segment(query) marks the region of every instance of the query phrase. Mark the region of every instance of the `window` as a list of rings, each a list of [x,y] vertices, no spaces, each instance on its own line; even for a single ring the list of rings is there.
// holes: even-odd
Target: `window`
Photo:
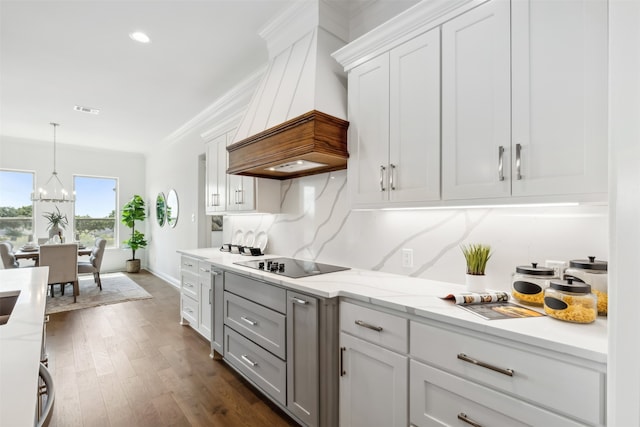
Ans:
[[[101,237],[107,239],[107,247],[115,247],[117,240],[116,232],[117,228],[117,193],[118,183],[116,178],[74,176],[74,188],[76,196],[74,226],[77,241],[89,247],[93,246],[96,238]]]
[[[10,241],[14,246],[20,246],[29,241],[33,241],[33,204],[31,200],[31,195],[34,190],[34,173],[28,172],[4,170],[0,170],[0,241]]]

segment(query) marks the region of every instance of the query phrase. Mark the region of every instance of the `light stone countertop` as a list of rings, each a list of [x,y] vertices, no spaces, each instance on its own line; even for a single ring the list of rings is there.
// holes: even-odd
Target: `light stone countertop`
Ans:
[[[601,316],[592,324],[577,324],[561,321],[547,316],[534,318],[486,320],[462,309],[451,302],[440,298],[446,294],[466,291],[464,285],[409,277],[395,274],[355,269],[295,279],[233,264],[252,259],[266,259],[279,257],[271,254],[260,257],[252,257],[222,252],[216,248],[177,250],[182,254],[209,262],[227,270],[238,272],[257,279],[324,298],[346,297],[427,319],[476,331],[563,353],[590,361],[605,364],[607,360],[607,319]]]
[[[0,270],[0,292],[20,290],[21,292],[7,324],[0,326],[0,426],[27,426],[34,425],[37,396],[42,334],[46,301],[48,274],[48,266],[37,268],[21,268]]]

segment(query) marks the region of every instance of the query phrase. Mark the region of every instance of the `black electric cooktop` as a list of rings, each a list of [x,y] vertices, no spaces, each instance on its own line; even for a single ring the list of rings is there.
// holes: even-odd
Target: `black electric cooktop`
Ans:
[[[349,270],[349,267],[344,267],[326,264],[317,263],[313,261],[308,261],[289,258],[268,258],[270,259],[253,260],[241,262],[235,262],[234,264],[256,269],[281,275],[292,278],[299,278],[340,271]]]

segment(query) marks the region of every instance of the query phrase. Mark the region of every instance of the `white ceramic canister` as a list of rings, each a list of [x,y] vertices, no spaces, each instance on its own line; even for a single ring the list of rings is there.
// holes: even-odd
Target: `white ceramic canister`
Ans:
[[[598,260],[593,256],[589,256],[587,260],[574,260],[570,261],[569,266],[564,273],[564,279],[570,278],[576,281],[581,281],[590,285],[594,294],[598,297],[598,314],[607,316],[608,310],[608,265],[607,261]]]
[[[544,290],[549,287],[551,279],[557,278],[554,268],[544,267],[540,267],[535,262],[530,265],[517,266],[516,271],[512,276],[512,296],[521,303],[538,306],[543,306],[544,294]]]

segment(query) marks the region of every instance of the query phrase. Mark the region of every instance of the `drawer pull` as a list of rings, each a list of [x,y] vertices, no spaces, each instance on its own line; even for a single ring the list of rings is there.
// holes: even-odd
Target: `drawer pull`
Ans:
[[[466,414],[462,413],[459,413],[457,416],[458,419],[474,427],[482,427],[482,425],[469,418]]]
[[[241,315],[241,320],[242,320],[246,323],[252,326],[256,326],[258,324],[257,322],[250,319],[246,317],[242,316]]]
[[[294,303],[302,305],[307,305],[308,303],[308,301],[295,297],[292,297],[291,299]]]
[[[380,332],[384,329],[380,326],[376,326],[372,325],[360,320],[356,320],[355,323],[356,325],[360,326],[379,332]]]
[[[186,282],[184,283],[185,287],[193,288],[194,286],[194,285],[188,282]]]
[[[183,262],[183,265],[189,267],[193,267],[193,264],[185,262],[184,264]]]
[[[207,268],[202,268],[201,266],[200,271],[203,272],[207,272],[207,273],[211,271]]]
[[[253,367],[255,367],[259,364],[255,362],[254,362],[247,357],[247,356],[243,354],[241,357],[244,361]]]
[[[497,367],[477,360],[469,357],[462,353],[456,355],[458,359],[492,370],[508,376],[513,376],[514,372],[512,369],[506,369]]]
[[[346,371],[344,371],[344,366],[343,359],[344,351],[346,351],[346,347],[340,347],[340,375],[341,377],[345,375],[346,373]]]
[[[189,308],[185,308],[185,311],[190,314],[193,314],[194,313],[193,309]]]

